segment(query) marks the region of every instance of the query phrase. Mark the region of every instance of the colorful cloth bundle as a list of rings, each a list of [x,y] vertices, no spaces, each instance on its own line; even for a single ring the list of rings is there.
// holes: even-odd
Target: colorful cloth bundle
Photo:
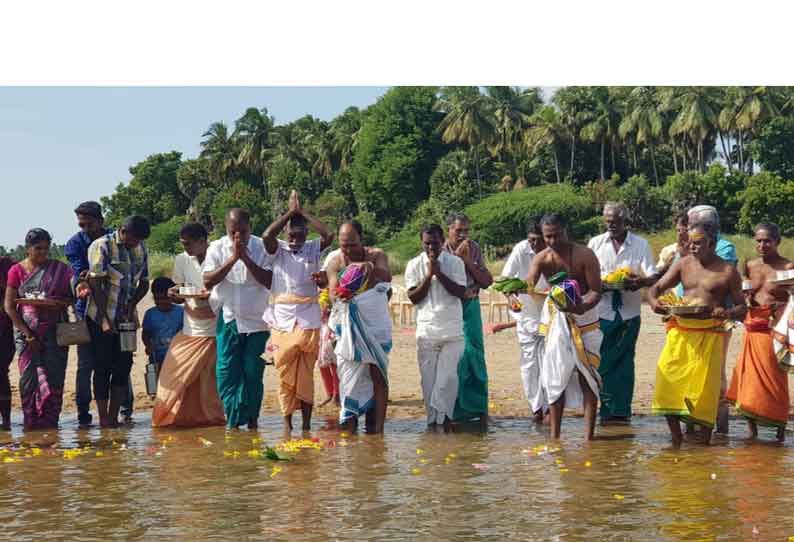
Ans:
[[[350,264],[339,273],[339,278],[338,285],[335,290],[335,295],[344,300],[348,300],[367,289],[368,275],[363,267],[357,264]]]
[[[581,293],[579,285],[576,280],[569,279],[565,279],[556,283],[551,289],[549,294],[552,300],[559,306],[563,308],[577,305],[581,303]]]

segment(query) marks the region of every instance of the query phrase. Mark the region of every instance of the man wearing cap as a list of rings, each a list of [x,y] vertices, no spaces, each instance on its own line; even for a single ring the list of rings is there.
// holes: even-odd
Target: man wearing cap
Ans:
[[[104,224],[101,205],[94,201],[86,201],[77,206],[74,211],[80,230],[70,238],[65,246],[65,255],[73,271],[74,281],[85,278],[89,268],[88,255],[88,248],[94,240],[111,232]],[[78,345],[78,365],[76,375],[75,395],[78,412],[78,423],[82,426],[89,426],[93,420],[90,411],[90,404],[92,399],[91,384],[94,362],[90,344]],[[75,310],[77,317],[81,319],[85,318],[86,304],[86,299],[76,299]]]

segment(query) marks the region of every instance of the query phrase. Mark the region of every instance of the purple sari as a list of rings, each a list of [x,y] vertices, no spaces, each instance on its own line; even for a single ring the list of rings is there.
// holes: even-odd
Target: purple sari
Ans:
[[[57,428],[62,406],[63,392],[68,356],[68,347],[58,347],[56,340],[56,325],[59,319],[66,315],[22,304],[19,308],[22,319],[38,338],[41,346],[40,350],[36,355],[31,351],[24,335],[16,330],[16,341],[20,378],[20,389],[25,429],[38,429]],[[25,293],[37,291],[45,293],[48,298],[70,299],[72,295],[70,286],[71,270],[67,265],[55,260],[49,260],[46,264],[27,275],[18,289],[18,297],[24,297]]]

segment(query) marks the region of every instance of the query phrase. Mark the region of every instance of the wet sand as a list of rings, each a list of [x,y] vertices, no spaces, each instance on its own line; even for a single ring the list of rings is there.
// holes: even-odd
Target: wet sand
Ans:
[[[511,329],[497,334],[485,334],[486,359],[488,368],[490,396],[490,414],[496,417],[523,417],[528,415],[527,403],[524,398],[518,369],[519,351],[515,331]],[[390,358],[389,378],[391,387],[388,417],[405,419],[422,418],[424,414],[416,356],[414,329],[396,325],[394,331],[394,346]],[[664,343],[665,333],[660,318],[644,306],[642,327],[637,349],[635,389],[633,407],[635,414],[650,414],[656,364]],[[135,410],[149,410],[154,404],[145,393],[144,375],[146,360],[141,341],[133,368],[133,384],[136,396]],[[262,410],[263,415],[274,415],[279,413],[277,393],[277,374],[272,366],[267,366],[265,373],[265,399]],[[76,409],[74,396],[77,361],[77,348],[71,347],[64,400],[64,412],[72,412]],[[742,326],[737,326],[731,340],[728,358],[728,379],[740,350],[743,333]],[[318,371],[315,371],[315,404],[323,402],[326,397]],[[13,362],[11,372],[15,408],[19,408],[19,395],[16,388],[18,381],[17,363]],[[336,416],[336,408],[330,403],[316,411],[321,416]],[[141,315],[151,304],[148,297],[141,305]],[[483,307],[483,321],[487,323],[487,309]]]

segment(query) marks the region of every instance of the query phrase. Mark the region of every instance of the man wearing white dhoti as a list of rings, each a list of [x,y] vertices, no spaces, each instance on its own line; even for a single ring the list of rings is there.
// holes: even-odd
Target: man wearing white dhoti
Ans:
[[[515,320],[516,330],[520,351],[520,372],[526,399],[534,421],[540,424],[543,420],[544,410],[548,412],[548,402],[540,382],[540,368],[543,354],[544,338],[538,331],[543,299],[534,294],[522,293],[517,296],[521,307],[519,311],[510,311],[511,317]],[[538,220],[532,220],[527,233],[527,238],[515,245],[501,273],[502,277],[525,279],[528,275],[531,262],[538,253],[546,248]],[[541,276],[540,283],[536,285],[536,290],[543,291],[549,287]]]
[[[365,414],[367,433],[383,433],[388,397],[388,357],[392,344],[392,330],[388,299],[391,277],[387,256],[381,249],[363,246],[362,241],[363,230],[357,221],[343,223],[339,231],[340,250],[326,265],[330,293],[335,302],[328,322],[338,339],[335,348],[340,400],[340,424],[350,424],[355,430],[360,415]]]
[[[591,249],[568,241],[564,217],[552,213],[541,218],[542,233],[547,247],[532,260],[527,280],[529,288],[533,288],[543,276],[552,286],[541,319],[541,334],[546,336],[541,370],[541,383],[550,405],[551,438],[559,439],[564,406],[583,406],[585,418],[587,440],[593,440],[597,404],[601,383],[597,370],[600,359],[599,354],[602,337],[596,308],[601,298],[601,283],[599,261]]]
[[[431,225],[422,229],[421,236],[424,252],[410,261],[406,267],[405,282],[409,298],[417,308],[417,352],[423,396],[427,413],[428,426],[441,424],[446,431],[450,430],[458,389],[458,363],[464,349],[462,300],[465,294],[467,281],[463,262],[460,258],[442,250],[444,235],[439,225]]]

